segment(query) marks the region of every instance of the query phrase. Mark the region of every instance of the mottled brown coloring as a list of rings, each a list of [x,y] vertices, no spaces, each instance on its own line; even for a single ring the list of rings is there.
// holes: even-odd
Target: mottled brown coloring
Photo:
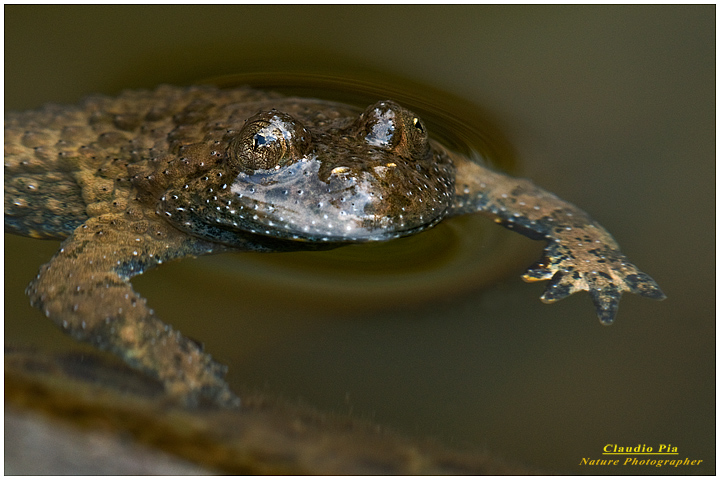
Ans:
[[[245,88],[228,89],[162,86],[152,91],[128,91],[115,98],[94,95],[77,106],[49,105],[35,111],[5,114],[5,225],[8,232],[40,238],[65,239],[59,252],[42,269],[26,290],[32,302],[67,333],[118,355],[131,365],[162,381],[168,393],[189,406],[204,398],[226,407],[240,404],[223,379],[226,370],[195,344],[161,321],[131,287],[128,279],[162,262],[186,256],[232,250],[275,251],[333,248],[348,243],[386,240],[419,232],[453,215],[482,212],[524,235],[548,241],[545,258],[529,269],[525,280],[551,280],[542,300],[551,303],[582,289],[590,292],[602,323],[612,323],[623,290],[658,299],[665,297],[652,279],[627,261],[610,235],[584,212],[525,180],[509,177],[447,150],[430,139],[423,124],[413,113],[390,101],[380,102],[362,111],[350,106],[313,99],[292,98]]]

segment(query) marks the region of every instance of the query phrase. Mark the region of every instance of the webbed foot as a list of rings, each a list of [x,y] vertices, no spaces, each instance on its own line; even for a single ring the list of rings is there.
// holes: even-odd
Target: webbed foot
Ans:
[[[583,248],[581,243],[577,244],[579,248],[571,248],[561,240],[552,240],[545,249],[545,258],[535,264],[523,275],[523,279],[528,282],[551,280],[541,298],[544,303],[552,303],[579,291],[588,291],[594,303],[600,322],[605,325],[612,324],[616,316],[622,292],[626,291],[657,300],[662,300],[666,297],[657,284],[650,276],[642,272],[621,253],[605,245],[594,248]]]
[[[543,259],[532,266],[522,278],[528,282],[551,280],[541,300],[546,303],[551,303],[583,290],[589,291],[601,323],[608,325],[614,321],[622,293],[627,291],[661,301],[665,296],[653,279],[628,261],[611,235],[579,208],[538,187],[528,180],[516,178],[486,168],[473,161],[455,154],[454,159],[457,169],[456,195],[451,215],[476,212],[486,213],[502,225],[535,240],[545,239],[548,243]]]

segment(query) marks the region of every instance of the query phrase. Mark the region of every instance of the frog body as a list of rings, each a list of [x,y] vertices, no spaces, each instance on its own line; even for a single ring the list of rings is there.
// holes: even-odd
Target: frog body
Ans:
[[[133,289],[128,279],[162,263],[176,258],[228,251],[281,251],[326,249],[352,243],[383,241],[418,233],[452,216],[481,212],[519,233],[548,242],[544,257],[523,276],[528,281],[551,280],[542,300],[551,303],[583,289],[590,292],[602,324],[613,322],[623,290],[658,299],[665,297],[655,282],[624,258],[612,236],[583,211],[526,180],[507,176],[447,149],[430,138],[421,118],[392,101],[381,101],[363,110],[335,102],[291,97],[247,88],[183,87],[161,86],[154,90],[127,91],[117,97],[93,96],[76,106],[49,105],[34,111],[5,114],[5,231],[38,238],[65,239],[58,252],[26,289],[32,303],[70,335],[118,355],[131,365],[162,381],[170,395],[191,406],[204,397],[221,406],[240,404],[223,379],[225,370],[197,345],[161,321]]]

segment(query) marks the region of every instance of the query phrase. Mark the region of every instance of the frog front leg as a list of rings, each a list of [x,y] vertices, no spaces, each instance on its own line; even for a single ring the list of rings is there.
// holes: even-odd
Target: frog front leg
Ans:
[[[455,201],[450,215],[479,212],[492,216],[497,223],[534,239],[542,239],[548,242],[544,252],[544,258],[530,267],[523,277],[527,282],[551,280],[540,300],[546,303],[552,303],[584,289],[590,293],[600,321],[607,326],[614,321],[622,292],[627,291],[658,300],[666,297],[653,279],[628,261],[611,235],[579,208],[538,187],[528,180],[511,177],[481,166],[470,160],[458,156],[454,158],[457,170]]]
[[[133,291],[129,278],[165,261],[188,255],[198,255],[212,252],[213,245],[183,234],[161,223],[146,220],[128,221],[127,214],[108,214],[92,218],[76,229],[49,263],[43,266],[27,290],[32,304],[39,308],[63,330],[75,338],[116,354],[131,366],[160,380],[170,396],[189,406],[196,405],[202,395],[220,406],[238,406],[239,401],[223,379],[227,368],[211,359],[198,345],[161,321],[147,305],[146,301]]]

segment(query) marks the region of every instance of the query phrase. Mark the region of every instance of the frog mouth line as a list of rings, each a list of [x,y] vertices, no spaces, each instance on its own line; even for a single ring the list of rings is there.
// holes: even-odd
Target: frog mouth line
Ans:
[[[444,209],[433,215],[417,215],[413,217],[400,213],[393,216],[374,213],[383,211],[383,202],[390,201],[377,186],[377,179],[369,172],[351,172],[346,168],[339,168],[324,181],[319,174],[322,162],[311,156],[284,168],[258,171],[251,174],[240,173],[229,189],[234,196],[231,205],[225,205],[223,211],[243,217],[243,225],[251,227],[251,233],[285,237],[294,240],[308,240],[326,242],[371,241],[385,240],[411,234],[435,224],[442,219]]]

